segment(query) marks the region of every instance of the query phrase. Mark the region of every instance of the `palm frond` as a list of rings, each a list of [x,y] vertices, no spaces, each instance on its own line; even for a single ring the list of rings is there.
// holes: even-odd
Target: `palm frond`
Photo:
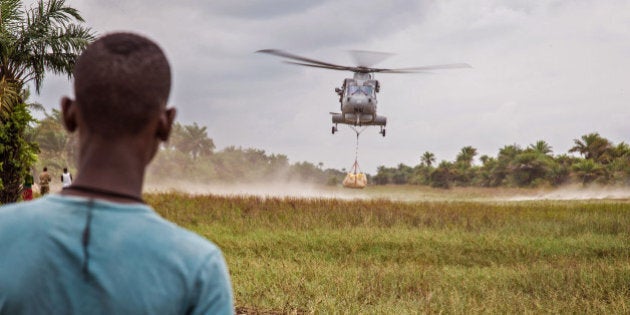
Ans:
[[[82,18],[76,9],[66,6],[64,0],[50,0],[46,2],[40,0],[39,5],[27,12],[27,24],[21,37],[21,51],[26,53],[15,57],[28,66],[26,71],[21,78],[25,81],[33,80],[37,92],[39,92],[45,75],[45,71],[49,70],[56,74],[62,74],[71,75],[77,55],[95,38],[90,28],[75,24],[72,22],[83,22]]]
[[[3,34],[12,30],[22,22],[22,18],[24,11],[20,0],[2,0],[0,3],[0,12],[1,16],[0,21],[0,32]]]
[[[41,103],[34,102],[26,104],[31,111],[36,111],[46,113],[46,109],[45,108]]]
[[[20,101],[20,96],[18,84],[14,82],[8,81],[4,79],[0,79],[0,118],[3,120],[7,118],[11,114],[13,110],[13,106]]]
[[[78,24],[85,21],[77,10],[67,5],[65,0],[39,0],[36,5],[24,10],[20,0],[0,0],[2,16],[0,27],[0,77],[8,82],[18,82],[22,85],[33,80],[36,92],[40,91],[46,71],[50,71],[56,74],[64,74],[71,76],[76,59],[82,50],[95,38],[91,29]]]

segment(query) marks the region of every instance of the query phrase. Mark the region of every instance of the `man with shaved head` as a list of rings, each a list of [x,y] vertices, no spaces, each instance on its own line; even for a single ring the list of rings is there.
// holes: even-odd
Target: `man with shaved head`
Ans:
[[[75,180],[59,194],[48,195],[35,201],[11,205],[0,209],[0,314],[230,314],[234,312],[230,280],[224,259],[218,247],[201,237],[164,220],[142,200],[141,194],[146,167],[155,155],[160,142],[168,140],[176,110],[166,107],[171,85],[170,67],[162,49],[150,40],[130,33],[115,33],[100,38],[90,45],[77,60],[74,71],[75,101],[65,96],[61,102],[64,123],[69,132],[78,132],[79,141],[78,172]]]

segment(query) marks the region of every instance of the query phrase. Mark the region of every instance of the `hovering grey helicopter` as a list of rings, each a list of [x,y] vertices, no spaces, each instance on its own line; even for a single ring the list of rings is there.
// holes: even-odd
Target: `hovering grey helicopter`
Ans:
[[[374,78],[373,73],[410,73],[425,72],[429,70],[463,68],[470,68],[470,65],[463,63],[392,69],[370,67],[383,60],[392,54],[386,53],[363,51],[351,51],[357,66],[343,66],[304,57],[274,49],[264,49],[256,52],[269,54],[294,60],[285,62],[290,64],[336,70],[354,71],[354,77],[344,79],[341,88],[335,88],[335,92],[339,95],[341,113],[331,112],[333,125],[332,134],[338,131],[337,124],[346,124],[352,126],[380,126],[380,133],[384,137],[386,133],[385,127],[387,122],[387,117],[377,115],[377,99],[376,94],[380,92],[380,82]]]

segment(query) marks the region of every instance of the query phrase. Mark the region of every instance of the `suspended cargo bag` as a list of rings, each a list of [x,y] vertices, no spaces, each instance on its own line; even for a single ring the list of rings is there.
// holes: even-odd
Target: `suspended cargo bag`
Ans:
[[[353,188],[360,189],[365,188],[367,184],[367,180],[365,174],[361,173],[353,174],[355,173],[348,173],[343,182],[343,186],[347,188]]]
[[[355,162],[349,173],[347,174],[342,183],[344,187],[348,188],[352,188],[361,189],[365,188],[367,184],[367,178],[365,174],[360,171],[357,160]]]

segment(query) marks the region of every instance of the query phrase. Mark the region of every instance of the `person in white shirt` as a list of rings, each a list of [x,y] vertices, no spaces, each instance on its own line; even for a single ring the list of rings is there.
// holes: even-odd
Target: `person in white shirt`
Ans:
[[[72,182],[72,175],[69,173],[67,168],[65,168],[63,169],[63,173],[61,176],[62,187],[65,188],[70,186]]]

